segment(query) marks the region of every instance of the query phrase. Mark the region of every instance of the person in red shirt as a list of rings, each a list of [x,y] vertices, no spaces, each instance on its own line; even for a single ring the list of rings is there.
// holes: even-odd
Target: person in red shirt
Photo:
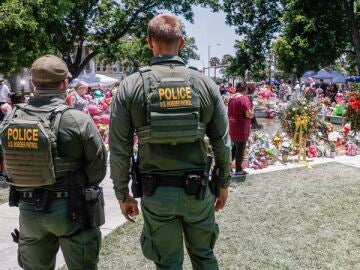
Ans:
[[[230,139],[234,142],[235,146],[235,151],[234,155],[235,159],[236,169],[235,175],[243,175],[248,173],[242,169],[242,164],[246,145],[250,132],[251,124],[251,120],[254,115],[253,106],[247,94],[247,84],[244,82],[236,84],[236,93],[230,98],[228,106],[229,129]]]
[[[235,94],[236,90],[234,86],[233,88],[233,85],[230,83],[229,82],[227,90],[229,94],[232,94],[230,95]]]

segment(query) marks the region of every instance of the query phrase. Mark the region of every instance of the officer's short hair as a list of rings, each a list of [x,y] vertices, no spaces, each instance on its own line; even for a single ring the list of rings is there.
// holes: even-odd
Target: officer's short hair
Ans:
[[[151,37],[157,41],[164,42],[177,42],[183,35],[181,22],[175,15],[171,14],[160,14],[151,19],[148,25],[148,36]]]

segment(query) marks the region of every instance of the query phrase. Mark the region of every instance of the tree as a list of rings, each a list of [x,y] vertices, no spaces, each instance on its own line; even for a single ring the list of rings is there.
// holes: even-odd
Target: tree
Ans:
[[[108,63],[115,62],[120,60],[122,65],[126,68],[130,67],[134,67],[136,69],[142,66],[148,65],[150,60],[152,56],[152,53],[148,46],[145,38],[138,38],[129,36],[122,42],[118,43],[116,47],[114,48],[108,53],[104,55],[100,54],[98,57],[98,60]],[[190,59],[198,60],[200,56],[196,53],[197,48],[194,37],[186,38],[185,47],[180,51],[179,55],[187,64]]]
[[[226,21],[228,24],[236,27],[236,33],[242,38],[240,41],[236,41],[235,47],[237,51],[231,66],[227,71],[234,76],[244,77],[246,71],[250,71],[255,77],[260,79],[264,76],[263,71],[266,66],[266,56],[268,55],[271,48],[271,43],[275,36],[281,29],[281,16],[283,9],[285,0],[245,0],[241,1],[233,0],[224,0],[223,7],[226,14]]]
[[[236,43],[237,52],[232,69],[235,73],[242,74],[247,70],[255,74],[261,75],[261,70],[266,64],[266,57],[275,52],[280,69],[287,73],[295,73],[298,77],[304,70],[315,69],[332,64],[344,54],[354,54],[358,70],[360,74],[360,0],[335,0],[331,1],[321,0],[246,0],[242,1],[230,0],[224,0],[223,8],[227,15],[227,23],[236,27],[236,31],[242,39]]]
[[[221,65],[227,66],[230,65],[233,60],[233,56],[229,54],[225,54],[225,56],[224,54],[221,60]]]
[[[315,1],[307,0],[292,0],[287,2],[286,8],[282,19],[284,23],[283,33],[274,43],[273,50],[277,57],[279,68],[287,73],[295,73],[298,78],[307,70],[317,70],[321,67],[325,67],[333,64],[343,54],[349,43],[349,28],[343,23],[344,17],[340,16],[329,16],[329,14],[345,14],[345,8],[344,1],[340,0],[326,1],[328,0],[319,0]]]
[[[212,67],[220,65],[220,59],[217,57],[213,57],[211,58],[210,59],[210,66]]]
[[[13,23],[18,35],[24,39],[22,44],[17,41],[17,36],[9,36],[8,47],[13,52],[14,62],[19,64],[9,66],[2,72],[7,73],[11,70],[18,71],[20,66],[29,66],[36,57],[46,52],[55,52],[61,55],[74,77],[78,76],[89,63],[91,59],[100,54],[104,57],[112,54],[112,50],[117,49],[119,43],[126,42],[125,37],[132,36],[143,39],[147,23],[154,15],[165,10],[184,16],[187,20],[192,21],[193,16],[192,5],[210,6],[215,9],[219,8],[216,0],[185,0],[178,3],[168,0],[88,0],[60,0],[56,1],[48,0],[34,0],[30,1],[6,0],[0,5],[0,12],[2,20],[8,16],[13,19],[5,24],[0,24],[0,29],[4,29]],[[22,50],[20,45],[25,45],[26,41],[35,44],[27,46],[26,58],[20,60]],[[0,50],[1,59],[8,57],[7,52]],[[85,47],[91,51],[85,56]],[[15,16],[20,12],[22,16]]]

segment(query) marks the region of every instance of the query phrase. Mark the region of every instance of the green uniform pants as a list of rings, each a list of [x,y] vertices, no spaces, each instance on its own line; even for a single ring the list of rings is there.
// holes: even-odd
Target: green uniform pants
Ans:
[[[214,209],[214,197],[208,188],[206,193],[205,200],[196,200],[194,196],[190,196],[185,193],[184,189],[173,187],[158,187],[153,196],[143,196],[141,203],[142,210],[144,218],[144,226],[140,241],[143,253],[145,257],[155,262],[157,269],[182,269],[184,253],[183,242],[183,235],[185,240],[185,244],[192,263],[193,269],[206,270],[218,269],[218,263],[213,251],[214,246],[218,236],[219,230],[215,222]]]
[[[47,210],[40,212],[35,211],[32,203],[21,201],[19,205],[20,211],[19,221],[20,225],[19,258],[25,270],[47,270],[55,268],[55,263],[56,255],[60,246],[62,250],[68,269],[73,270],[77,269],[86,270],[97,269],[98,256],[101,243],[101,233],[99,228],[90,229],[82,232],[79,225],[71,221],[68,215],[68,203],[67,199],[57,199],[52,201]]]

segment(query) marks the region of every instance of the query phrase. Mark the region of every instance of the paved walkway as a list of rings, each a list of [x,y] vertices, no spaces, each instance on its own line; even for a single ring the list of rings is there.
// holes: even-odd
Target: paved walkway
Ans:
[[[10,234],[13,229],[18,227],[18,207],[11,208],[6,204],[2,204],[0,207],[0,253],[1,259],[0,270],[16,270],[20,269],[17,265],[17,245],[13,243]],[[113,192],[112,183],[109,177],[109,172],[108,174],[103,182],[102,186],[104,190],[106,223],[101,228],[104,237],[117,227],[125,223],[125,219],[121,214],[118,204]],[[341,156],[334,159],[326,158],[317,158],[309,161],[309,164],[315,165],[332,162],[338,162],[343,164],[360,168],[360,156],[353,157]],[[274,171],[285,170],[298,167],[305,166],[303,163],[289,163],[286,165],[277,162],[276,164],[260,170],[247,169],[247,171],[251,174],[269,173]],[[59,267],[64,264],[64,260],[60,251],[57,260],[57,266]]]

